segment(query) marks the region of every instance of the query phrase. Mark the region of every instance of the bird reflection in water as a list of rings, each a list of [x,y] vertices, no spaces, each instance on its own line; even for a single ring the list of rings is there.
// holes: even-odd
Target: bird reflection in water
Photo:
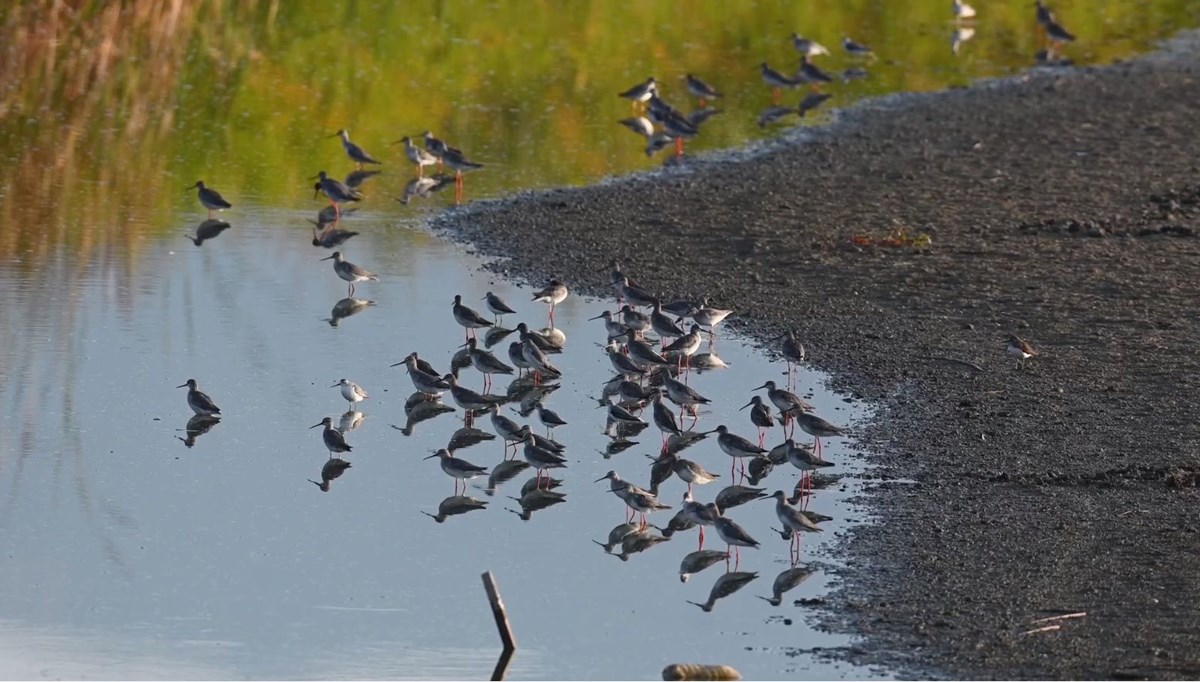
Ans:
[[[662,534],[666,538],[672,537],[675,533],[687,531],[696,526],[695,522],[687,513],[685,509],[680,509],[670,520],[665,528],[661,527],[655,526]]]
[[[426,199],[431,197],[433,193],[439,192],[453,182],[454,176],[440,174],[442,175],[429,176],[413,178],[406,183],[401,197],[397,198],[398,202],[405,205],[409,204],[413,198]]]
[[[340,321],[343,319],[357,314],[368,308],[376,305],[376,301],[358,298],[349,297],[339,300],[333,307],[331,313],[331,317],[327,319],[330,326],[337,327]]]
[[[337,222],[323,224],[315,222],[312,230],[313,236],[312,245],[318,247],[323,247],[329,249],[337,247],[341,245],[351,238],[359,234],[359,232],[340,229],[336,227]]]
[[[484,491],[488,496],[493,496],[499,486],[513,479],[523,471],[529,468],[529,464],[522,460],[504,460],[493,467],[488,479],[488,483]]]
[[[680,563],[680,581],[686,583],[691,576],[727,559],[727,553],[722,551],[701,549],[687,554]]]
[[[218,236],[225,230],[231,227],[231,224],[225,221],[217,219],[206,219],[200,223],[196,229],[194,236],[185,234],[184,236],[193,242],[196,247],[202,246],[203,242],[214,238]]]
[[[642,531],[640,524],[636,524],[629,522],[625,522],[614,527],[609,533],[607,537],[607,542],[602,543],[598,541],[593,540],[594,543],[602,547],[605,553],[611,554],[614,547],[620,545],[624,538],[633,533]]]
[[[338,430],[343,433],[347,433],[358,428],[364,422],[365,414],[359,411],[351,410],[341,415],[339,422]]]
[[[773,582],[771,598],[758,596],[773,606],[779,606],[782,602],[782,596],[802,583],[815,573],[815,569],[808,566],[796,566],[780,572]]]
[[[730,596],[758,577],[758,572],[729,572],[719,577],[712,587],[705,603],[687,602],[697,606],[706,612],[711,612],[717,600]]]
[[[320,476],[322,481],[320,483],[309,478],[309,482],[314,483],[322,492],[328,492],[332,481],[342,476],[346,469],[351,468],[351,463],[345,460],[335,457],[331,457],[322,467]]]
[[[189,448],[193,447],[197,438],[210,430],[216,425],[220,423],[220,418],[216,416],[198,414],[189,419],[184,429],[186,437],[182,438],[175,436]]]
[[[508,336],[517,330],[494,325],[486,330],[484,337],[484,344],[486,348],[491,348]]]
[[[439,396],[419,392],[415,392],[407,399],[404,410],[406,417],[405,427],[398,427],[392,424],[392,427],[400,431],[406,436],[411,436],[416,425],[443,414],[454,412],[455,408],[442,403]]]
[[[495,440],[496,436],[489,432],[470,426],[464,426],[455,431],[450,438],[446,448],[452,452],[470,447],[480,443]]]
[[[621,542],[621,552],[615,555],[622,561],[628,561],[630,556],[644,551],[669,540],[668,538],[650,531],[649,526],[624,537]]]
[[[637,441],[633,441],[620,436],[611,436],[610,441],[602,452],[603,458],[608,459],[640,443]]]
[[[363,185],[367,180],[374,176],[378,175],[383,171],[377,170],[370,170],[360,169],[351,172],[345,176],[344,184],[351,189],[357,189]]]
[[[523,521],[530,521],[533,513],[560,503],[565,502],[565,494],[539,487],[535,484],[535,488],[524,494],[519,498],[511,497],[509,498],[517,501],[521,508],[521,512],[509,509],[508,511],[518,515]]]
[[[464,495],[452,495],[442,500],[439,504],[438,511],[436,515],[424,511],[420,512],[432,518],[438,523],[443,523],[449,516],[464,514],[476,510],[485,508],[488,502]]]

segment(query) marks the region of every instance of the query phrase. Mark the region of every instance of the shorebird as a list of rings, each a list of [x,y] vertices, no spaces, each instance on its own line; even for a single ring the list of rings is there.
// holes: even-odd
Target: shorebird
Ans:
[[[693,461],[677,457],[675,457],[672,463],[672,469],[676,476],[687,483],[689,491],[692,485],[706,485],[716,480],[719,475],[708,472],[700,465]]]
[[[803,431],[814,437],[814,447],[819,458],[822,449],[820,439],[826,437],[845,436],[845,430],[833,424],[822,418],[808,412],[796,411],[790,414]]]
[[[511,308],[507,303],[494,293],[489,291],[482,300],[486,301],[486,308],[496,316],[495,321],[499,322],[504,314],[516,314],[516,311]]]
[[[629,354],[629,358],[638,366],[649,369],[655,366],[667,366],[675,363],[667,359],[644,342],[636,338],[636,332],[631,329],[626,334],[626,348]]]
[[[724,573],[714,584],[705,603],[687,602],[699,607],[706,612],[711,612],[717,600],[731,595],[758,577],[758,572],[735,572]]]
[[[643,369],[627,356],[619,352],[615,344],[610,344],[605,350],[615,371],[622,375],[637,376],[642,376],[648,373]]]
[[[505,397],[481,394],[458,384],[457,379],[451,374],[446,374],[442,379],[449,385],[449,389],[454,402],[467,412],[468,416],[473,413],[482,412],[491,406],[505,401]]]
[[[355,383],[343,378],[330,387],[340,387],[341,394],[350,404],[351,409],[353,409],[354,404],[368,398],[368,393]]]
[[[308,428],[312,429],[323,426],[322,440],[331,455],[338,453],[350,452],[353,448],[346,443],[344,436],[340,431],[333,427],[333,420],[329,417],[325,417],[322,421]]]
[[[976,10],[971,6],[960,0],[951,0],[952,10],[956,21],[971,19],[976,16]]]
[[[340,137],[343,148],[350,159],[357,164],[357,168],[361,170],[364,163],[380,165],[382,163],[373,158],[360,147],[350,141],[348,132],[344,129],[340,129],[335,133],[329,137]]]
[[[788,363],[788,373],[790,375],[794,367],[796,368],[806,360],[806,350],[802,343],[798,341],[794,330],[789,330],[782,336],[783,342],[781,350],[781,354]]]
[[[1007,340],[1006,347],[1006,352],[1010,355],[1014,355],[1017,359],[1016,369],[1020,369],[1028,358],[1038,355],[1037,351],[1033,349],[1029,343],[1015,335],[1010,335]]]
[[[843,36],[842,47],[849,55],[863,57],[874,56],[873,52],[869,47],[864,44],[859,43],[851,39],[847,36]]]
[[[686,384],[673,378],[668,376],[664,376],[663,383],[663,387],[671,401],[682,407],[692,407],[709,404],[711,400],[707,398]]]
[[[731,310],[714,308],[710,306],[708,298],[704,298],[701,306],[692,316],[694,321],[703,327],[709,327],[709,332],[711,336],[715,338],[715,327],[734,312]]]
[[[791,41],[793,46],[802,57],[813,57],[830,54],[828,49],[819,43],[810,39],[802,37],[797,33],[793,32],[791,35]]]
[[[369,280],[378,281],[378,275],[348,261],[344,260],[343,256],[340,251],[336,251],[330,256],[319,260],[334,260],[333,268],[338,277],[348,282],[348,295],[352,296],[354,292],[354,287],[355,283]]]
[[[530,521],[533,512],[561,503],[565,501],[565,494],[536,487],[518,498],[509,498],[517,501],[522,511],[509,510],[525,521]]]
[[[798,556],[801,533],[822,532],[820,528],[801,512],[788,504],[785,493],[781,490],[777,490],[771,495],[776,501],[776,515],[785,530],[792,532],[791,553]]]
[[[1051,11],[1047,9],[1038,2],[1038,13],[1039,21],[1043,27],[1050,45],[1048,52],[1053,55],[1057,47],[1065,42],[1074,42],[1075,36],[1068,31],[1059,23],[1057,19]],[[1042,20],[1043,11],[1046,15],[1044,23]]]
[[[657,301],[653,306],[650,316],[650,328],[662,338],[664,346],[667,338],[676,338],[684,336],[687,333],[680,327],[679,323],[673,320],[663,312],[660,304]]]
[[[464,491],[465,493],[466,481],[488,473],[487,468],[474,465],[461,458],[454,457],[449,450],[444,448],[438,450],[433,454],[422,459],[431,459],[435,457],[440,459],[440,465],[443,471],[454,479],[455,485],[455,494],[458,494],[459,480],[463,481]]]
[[[803,491],[812,487],[812,474],[817,470],[834,466],[833,463],[825,461],[819,458],[808,448],[795,443],[793,439],[788,439],[785,443],[787,460],[790,464],[801,471],[801,476],[796,486],[796,491]]]
[[[308,479],[308,481],[318,486],[321,491],[326,492],[330,490],[331,481],[339,477],[344,473],[346,469],[351,468],[351,463],[339,458],[329,458],[322,467],[320,476],[322,480],[319,482]]]
[[[538,344],[536,340],[538,337],[521,323],[517,328],[521,339],[519,343],[521,356],[528,368],[533,370],[535,385],[538,383],[542,374],[547,374],[552,377],[562,375],[559,371],[551,362],[544,351]]]
[[[217,191],[205,186],[204,182],[199,180],[194,184],[184,190],[198,189],[198,198],[200,202],[208,211],[208,218],[212,219],[214,210],[224,210],[233,206],[221,196]]]
[[[625,91],[618,93],[619,97],[631,100],[632,106],[636,108],[639,103],[644,103],[650,100],[655,94],[657,90],[657,83],[653,77],[649,77],[646,81],[637,84]]]
[[[550,324],[553,325],[555,306],[565,300],[569,292],[567,287],[564,283],[557,279],[551,279],[549,283],[543,288],[533,294],[532,300],[550,304],[549,317]]]
[[[700,503],[693,498],[690,488],[683,494],[683,501],[680,512],[684,517],[699,527],[699,548],[703,548],[704,536],[704,527],[714,525],[720,516],[720,512],[714,504]]]
[[[309,180],[316,180],[314,199],[318,193],[324,193],[334,209],[335,217],[340,218],[341,212],[339,204],[361,201],[363,195],[357,190],[348,187],[340,181],[330,177],[323,170]]]
[[[563,419],[555,412],[547,408],[538,400],[533,404],[538,414],[539,421],[546,427],[548,436],[552,433],[554,428],[567,425],[567,422]]]
[[[730,365],[724,361],[714,352],[699,353],[691,358],[691,367],[699,372],[709,371],[728,368]]]
[[[606,338],[611,339],[622,337],[627,333],[628,329],[621,321],[615,319],[611,311],[606,310],[598,316],[592,318],[588,318],[588,321],[603,319],[605,324],[606,334]]]
[[[622,276],[619,286],[620,294],[629,305],[635,307],[651,307],[659,303],[659,299],[651,294],[645,289],[636,285],[626,276]]]
[[[453,301],[452,313],[455,320],[459,325],[463,326],[466,331],[466,338],[470,338],[474,336],[474,329],[480,329],[494,326],[492,322],[483,317],[480,313],[462,303],[462,295],[456,294]]]
[[[627,303],[618,310],[621,316],[621,320],[627,330],[632,330],[640,334],[651,327],[651,323],[649,315],[636,310],[631,305]]]
[[[624,424],[634,424],[643,425],[646,423],[642,419],[618,404],[610,403],[608,406],[608,418],[617,423]]]
[[[714,522],[714,527],[718,534],[728,547],[734,548],[735,555],[740,559],[739,547],[758,548],[760,543],[751,536],[744,528],[725,516],[718,516]]]
[[[394,367],[404,364],[415,389],[421,393],[432,396],[440,396],[444,391],[449,390],[450,385],[434,372],[428,372],[420,366],[423,361],[416,357],[416,353],[412,353],[401,362],[390,366]],[[429,370],[433,369],[430,365]]]
[[[187,395],[187,403],[196,415],[209,417],[221,414],[221,410],[212,400],[209,396],[198,389],[196,380],[190,379],[183,384],[175,388],[181,388],[186,387],[189,389]]]
[[[555,468],[564,468],[568,461],[561,455],[550,450],[537,446],[533,441],[532,435],[527,432],[527,436],[522,453],[525,460],[530,466],[536,470],[539,482],[544,470]]]
[[[681,336],[663,349],[663,355],[672,354],[680,360],[679,364],[683,367],[690,367],[690,359],[700,348],[702,344],[701,328],[698,324],[693,324],[689,332]]]
[[[668,436],[682,434],[682,430],[679,426],[673,412],[663,404],[662,393],[657,387],[650,392],[650,398],[652,401],[652,416],[654,424],[659,428],[662,433],[663,438],[662,442],[663,450],[665,451]]]
[[[463,152],[452,148],[447,148],[441,158],[441,162],[454,173],[455,185],[455,198],[458,203],[462,202],[464,186],[464,172],[484,168],[483,164],[468,160]]]
[[[669,540],[669,538],[649,532],[646,528],[640,532],[632,533],[623,538],[621,544],[621,552],[615,556],[623,561],[627,561],[630,555],[644,551],[658,544]]]
[[[477,339],[471,337],[464,345],[468,355],[469,363],[485,376],[484,391],[488,390],[491,386],[493,374],[513,375],[514,368],[498,359],[493,353],[477,347]],[[454,365],[452,361],[452,374],[454,374]]]
[[[773,606],[780,606],[783,594],[795,588],[816,572],[814,568],[806,566],[796,566],[783,571],[774,579],[772,587],[772,597],[759,597]]]
[[[425,150],[437,159],[439,171],[443,168],[442,160],[443,156],[449,151],[456,151],[443,141],[433,136],[431,131],[427,130],[422,133]]]
[[[782,412],[786,412],[790,414],[797,412],[807,412],[813,409],[812,405],[794,393],[777,387],[775,381],[768,381],[752,390],[767,389],[767,395],[770,401]]]
[[[406,158],[417,167],[418,177],[423,177],[423,170],[425,166],[433,165],[438,162],[438,158],[432,154],[416,146],[409,136],[406,136],[397,142],[403,144]]]
[[[830,83],[834,78],[810,61],[808,57],[802,57],[800,65],[797,70],[795,77],[796,81],[800,83],[806,83],[810,85],[815,89],[818,84],[823,83]],[[796,113],[801,113],[798,108]]]
[[[765,449],[738,435],[731,433],[725,425],[719,425],[716,429],[718,435],[718,444],[722,451],[735,459],[731,463],[731,478],[734,473],[733,465],[735,461],[739,461],[745,458],[767,453]]]
[[[757,427],[759,439],[758,443],[761,448],[765,438],[766,431],[775,425],[775,419],[771,412],[770,407],[763,402],[762,397],[755,394],[748,403],[739,409],[751,408],[750,417],[752,423]]]
[[[698,105],[705,108],[708,100],[721,97],[721,94],[713,87],[692,74],[689,73],[685,75],[686,86],[690,94],[699,99]]]
[[[777,105],[782,95],[782,88],[794,88],[800,85],[800,81],[789,77],[771,68],[766,61],[760,64],[761,75],[764,82],[768,87],[772,88],[772,102]]]

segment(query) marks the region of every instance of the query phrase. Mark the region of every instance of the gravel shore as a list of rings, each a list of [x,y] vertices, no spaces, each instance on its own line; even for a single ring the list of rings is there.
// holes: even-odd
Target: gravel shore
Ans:
[[[683,167],[586,188],[533,193],[450,212],[435,220],[435,228],[502,260],[496,269],[538,283],[555,274],[580,291],[607,296],[607,274],[596,270],[614,257],[644,285],[668,297],[710,295],[716,305],[737,309],[736,326],[761,341],[795,327],[816,367],[831,374],[834,387],[877,406],[877,420],[859,431],[865,456],[878,467],[864,504],[880,521],[843,539],[840,587],[813,615],[826,627],[863,636],[856,647],[835,654],[909,675],[967,678],[1196,678],[1200,672],[1200,319],[1200,51],[1182,39],[1157,54],[1102,68],[1036,69],[1024,76],[936,94],[889,97],[841,112],[833,123],[751,153],[689,160]],[[1020,370],[1004,351],[1007,334],[1018,333],[1041,353]],[[1026,634],[1040,617],[1086,611],[1053,630]]]

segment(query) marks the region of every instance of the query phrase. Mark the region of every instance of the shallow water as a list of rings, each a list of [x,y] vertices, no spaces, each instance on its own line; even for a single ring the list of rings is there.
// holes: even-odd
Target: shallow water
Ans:
[[[140,678],[474,678],[489,675],[499,647],[478,576],[495,572],[521,646],[509,672],[513,678],[645,678],[672,662],[725,662],[752,678],[865,677],[875,671],[834,667],[797,651],[846,646],[850,640],[814,632],[793,600],[820,596],[828,586],[820,571],[773,608],[759,599],[788,560],[769,501],[730,511],[765,547],[742,552],[741,568],[761,577],[705,614],[686,601],[703,601],[721,566],[679,583],[678,560],[694,548],[695,530],[621,563],[592,544],[623,519],[623,505],[595,480],[611,468],[643,485],[659,435],[652,426],[624,453],[604,459],[603,413],[593,407],[610,367],[598,348],[604,302],[570,298],[556,318],[569,338],[565,381],[547,403],[570,421],[555,437],[568,444],[567,501],[522,521],[509,512],[525,474],[489,495],[471,488],[489,507],[437,523],[428,518],[453,485],[428,455],[458,426],[450,414],[399,432],[411,383],[395,362],[414,349],[443,369],[463,333],[450,316],[451,296],[461,291],[471,306],[493,289],[539,327],[546,315],[526,289],[483,272],[476,260],[416,227],[415,217],[454,201],[451,189],[398,205],[410,172],[389,140],[430,127],[489,167],[467,177],[467,200],[535,187],[580,184],[662,163],[616,122],[632,110],[614,93],[653,73],[682,108],[678,76],[693,70],[727,92],[691,150],[718,149],[775,133],[754,123],[770,99],[755,65],[794,61],[787,34],[800,29],[834,49],[843,30],[877,48],[866,78],[832,86],[834,107],[883,91],[936,89],[1025,68],[1039,44],[1025,0],[981,5],[974,38],[950,51],[947,2],[906,4],[867,3],[697,3],[681,14],[671,4],[607,3],[563,8],[515,3],[358,4],[333,17],[318,3],[230,3],[219,18],[207,3],[126,3],[124,11],[89,8],[76,23],[34,1],[0,11],[6,66],[0,76],[0,323],[6,331],[0,353],[0,526],[8,542],[0,566],[0,677]],[[331,325],[331,311],[347,292],[310,240],[310,175],[323,168],[340,177],[351,169],[331,132],[342,127],[385,162],[383,174],[366,182],[367,202],[341,226],[362,232],[343,247],[351,261],[380,272],[382,282],[359,284],[358,295],[378,304]],[[1195,19],[1200,2],[1056,3],[1066,24],[1088,39],[1067,48],[1067,56],[1089,64],[1130,55]],[[725,422],[749,437],[748,391],[784,369],[732,338],[717,345],[732,369],[693,377],[694,386],[718,401],[699,428]],[[327,457],[314,422],[346,411],[333,383],[345,376],[369,390],[363,424],[349,434],[352,467],[324,494],[312,485]],[[853,519],[855,459],[835,440],[826,453],[849,478],[817,495],[812,509],[834,516],[822,538],[806,539],[804,561],[829,562],[827,543]],[[181,238],[205,219],[187,185],[203,177],[232,201],[231,228],[199,247]],[[226,416],[208,432],[190,435],[182,381],[196,377]],[[821,414],[842,425],[865,418],[805,372],[800,381]],[[729,460],[710,439],[684,455],[727,477]],[[463,449],[462,458],[489,467],[500,461],[499,444]],[[796,476],[780,468],[766,486],[790,488]],[[675,506],[683,486],[672,479],[661,496]],[[836,54],[829,69],[857,66]],[[466,383],[478,390],[479,373],[465,370]],[[718,483],[696,494],[711,500]]]
[[[678,560],[696,546],[694,530],[622,563],[593,544],[623,519],[624,505],[595,480],[611,468],[644,486],[659,437],[654,427],[634,439],[641,443],[606,460],[603,413],[595,399],[612,370],[597,345],[605,303],[569,298],[555,314],[569,347],[555,362],[567,372],[562,387],[546,401],[570,423],[554,433],[568,448],[564,504],[534,513],[528,523],[511,514],[524,474],[489,496],[475,486],[468,492],[490,506],[437,524],[428,517],[454,486],[433,460],[421,461],[462,423],[446,414],[402,434],[404,401],[413,389],[402,368],[387,368],[415,349],[443,370],[464,333],[449,314],[452,292],[474,302],[490,289],[505,297],[530,323],[545,323],[546,305],[530,302],[528,290],[490,278],[474,259],[417,231],[361,218],[342,224],[364,231],[344,246],[351,259],[379,272],[382,281],[359,284],[356,294],[378,304],[331,327],[326,318],[347,289],[289,213],[247,207],[232,228],[198,248],[182,238],[158,241],[128,277],[63,254],[30,275],[11,263],[0,269],[7,328],[25,328],[4,347],[3,511],[0,518],[7,540],[0,622],[9,648],[4,675],[87,677],[481,677],[490,672],[499,646],[478,575],[495,572],[521,644],[510,674],[515,678],[654,676],[667,662],[692,661],[731,663],[751,677],[829,677],[839,669],[784,654],[792,648],[843,646],[847,640],[811,632],[791,600],[820,595],[826,583],[820,574],[789,593],[780,609],[759,600],[786,564],[786,544],[767,529],[776,525],[771,501],[735,508],[729,512],[766,546],[743,551],[741,569],[762,572],[758,580],[705,614],[685,600],[703,602],[721,565],[679,583]],[[784,368],[727,337],[716,347],[732,368],[692,377],[692,384],[717,402],[700,427],[726,422],[743,435],[755,433],[742,406],[753,388]],[[347,407],[332,384],[345,376],[368,390],[362,425],[349,433],[351,468],[324,493],[312,485],[327,457],[314,423]],[[193,376],[224,410],[222,421],[185,448],[186,390],[173,388]],[[834,516],[830,534],[848,523],[847,484],[818,494],[812,508]],[[729,459],[710,438],[684,452],[727,480]],[[814,399],[821,413],[846,424],[857,415],[836,397],[819,392]],[[467,460],[489,467],[501,461],[501,445],[485,443],[458,452]],[[34,298],[44,319],[17,319],[10,314]],[[676,478],[663,485],[662,499],[675,506],[684,487]],[[833,440],[827,456],[852,472],[848,454]],[[792,486],[796,476],[779,470],[764,485]],[[483,376],[469,368],[463,382],[478,390]],[[804,543],[808,562],[822,545],[822,539]],[[42,273],[72,272],[68,286]],[[800,386],[812,387],[820,378],[804,372]],[[696,489],[707,502],[719,485]]]

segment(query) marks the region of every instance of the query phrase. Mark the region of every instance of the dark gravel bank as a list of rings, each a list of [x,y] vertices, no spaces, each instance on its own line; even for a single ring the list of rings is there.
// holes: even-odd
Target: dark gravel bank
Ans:
[[[881,477],[866,502],[882,521],[845,539],[843,585],[817,614],[828,628],[864,635],[859,647],[839,653],[859,662],[885,664],[909,675],[997,678],[1194,678],[1200,675],[1200,329],[1200,60],[1193,48],[1181,47],[1113,67],[1035,72],[1023,78],[938,94],[890,99],[856,108],[802,142],[778,145],[746,161],[695,160],[686,169],[594,187],[541,193],[449,213],[437,225],[488,254],[513,257],[497,268],[537,282],[557,273],[579,290],[607,295],[606,274],[595,270],[614,256],[642,283],[668,297],[709,294],[719,306],[736,308],[741,327],[762,340],[788,326],[798,329],[815,366],[831,373],[838,388],[878,405],[878,420],[858,432]],[[1018,372],[1003,348],[1008,331],[1024,336],[1043,354]],[[929,247],[875,245],[897,226],[932,237]],[[1024,635],[1035,619],[1076,610],[1089,614],[1052,631]],[[954,358],[977,364],[981,372],[930,357]]]

